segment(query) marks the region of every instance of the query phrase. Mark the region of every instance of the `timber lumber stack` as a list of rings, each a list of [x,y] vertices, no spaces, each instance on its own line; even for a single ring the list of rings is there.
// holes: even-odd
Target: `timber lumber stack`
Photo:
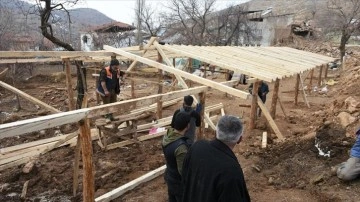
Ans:
[[[31,142],[23,144],[13,146],[0,149],[0,171],[5,169],[24,164],[30,161],[34,160],[39,157],[41,153],[42,153],[53,146],[59,141],[64,140],[71,136],[75,136],[58,147],[68,146],[75,147],[77,142],[77,138],[76,134],[79,132],[75,132],[69,134],[45,139]],[[157,120],[157,122],[140,125],[138,127],[138,132],[143,132],[148,130],[153,127],[165,127],[171,124],[172,116]],[[136,137],[138,141],[145,141],[154,138],[162,136],[166,133],[166,131],[158,133]],[[216,105],[210,106],[205,108],[205,111],[209,113],[217,109],[222,108],[222,103]],[[92,140],[97,140],[99,136],[98,131],[95,127],[90,131]],[[117,143],[119,148],[127,145],[134,144],[134,141],[128,140]],[[214,116],[209,119],[214,120],[218,117]],[[134,109],[135,113],[140,113],[135,110]]]

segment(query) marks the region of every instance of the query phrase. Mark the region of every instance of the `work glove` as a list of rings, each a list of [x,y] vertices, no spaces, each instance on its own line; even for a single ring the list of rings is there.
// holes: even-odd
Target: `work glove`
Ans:
[[[198,113],[200,113],[202,109],[202,106],[199,102],[196,106],[195,112],[196,111]]]

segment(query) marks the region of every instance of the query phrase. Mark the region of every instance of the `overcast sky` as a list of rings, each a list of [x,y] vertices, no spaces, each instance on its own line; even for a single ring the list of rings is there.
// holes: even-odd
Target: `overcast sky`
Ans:
[[[119,21],[126,23],[131,24],[135,21],[135,10],[136,0],[84,0],[85,2],[77,5],[76,7],[78,8],[82,7],[95,9],[103,13],[114,20]],[[221,9],[225,8],[229,5],[240,4],[250,0],[217,0],[216,7],[217,9]],[[160,11],[162,5],[166,3],[166,0],[145,0],[145,4],[150,4],[152,7],[157,9],[157,11]]]

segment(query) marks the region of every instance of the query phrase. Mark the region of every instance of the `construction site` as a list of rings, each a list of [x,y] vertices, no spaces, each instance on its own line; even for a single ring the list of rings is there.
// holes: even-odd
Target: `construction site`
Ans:
[[[201,126],[197,132],[197,139],[213,139],[217,120],[225,114],[239,117],[245,125],[244,140],[234,150],[243,170],[252,201],[356,201],[360,200],[358,182],[344,183],[331,174],[331,167],[346,160],[354,139],[353,135],[359,124],[359,84],[358,79],[360,72],[356,49],[346,60],[342,69],[329,67],[329,63],[336,61],[336,57],[329,57],[334,49],[322,53],[318,51],[320,44],[305,44],[302,50],[286,47],[218,47],[171,45],[160,45],[155,37],[140,51],[139,47],[117,48],[104,45],[104,51],[79,52],[23,51],[1,51],[0,64],[11,64],[10,69],[1,69],[1,116],[0,135],[1,139],[0,182],[1,201],[167,201],[167,188],[163,177],[165,162],[161,146],[161,139],[169,125],[174,111],[179,108],[185,95],[192,95],[203,105]],[[118,102],[105,105],[101,104],[95,92],[97,75],[102,66],[95,65],[110,61],[112,57],[131,62],[129,66],[124,67],[127,73],[126,82],[122,87]],[[73,60],[83,60],[88,68],[86,97],[88,108],[74,110],[75,95],[73,90],[76,82]],[[174,67],[175,58],[186,58],[190,61],[195,59],[217,67],[217,72],[206,68],[203,78]],[[22,63],[37,64],[32,77],[14,87],[6,83],[11,68]],[[257,97],[257,91],[252,96],[247,90],[250,83],[256,85],[260,79],[269,84],[270,92],[265,106]],[[229,70],[248,75],[247,84],[242,84],[237,80],[226,81]],[[120,120],[107,123],[102,116],[111,112]],[[258,105],[264,114],[258,118],[255,113]],[[61,61],[65,66],[50,63]],[[17,101],[22,109],[16,112]]]

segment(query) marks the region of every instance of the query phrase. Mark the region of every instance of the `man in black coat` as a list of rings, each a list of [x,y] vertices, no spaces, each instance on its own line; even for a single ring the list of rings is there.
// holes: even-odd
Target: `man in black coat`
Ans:
[[[241,167],[235,155],[232,150],[236,144],[241,143],[243,126],[239,119],[233,116],[224,116],[218,121],[216,132],[216,139],[212,141],[201,140],[194,143],[187,154],[184,161],[182,174],[184,187],[183,202],[248,202],[250,199]]]

